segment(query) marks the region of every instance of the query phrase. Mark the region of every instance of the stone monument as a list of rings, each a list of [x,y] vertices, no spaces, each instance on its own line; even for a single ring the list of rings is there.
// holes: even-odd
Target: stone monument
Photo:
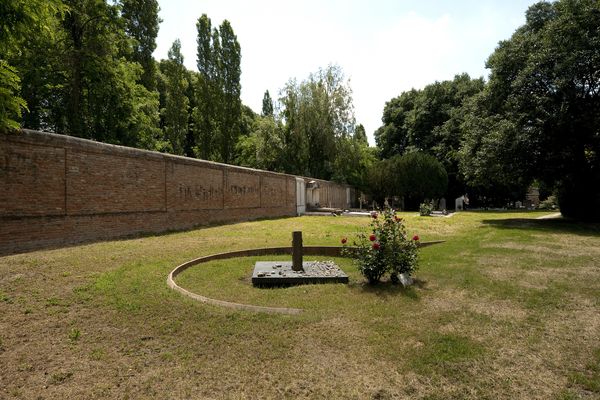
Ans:
[[[255,265],[252,277],[252,282],[254,286],[278,286],[311,283],[348,283],[348,276],[332,261],[303,261],[303,254],[302,231],[295,231],[292,235],[292,261],[258,261]]]
[[[438,209],[441,211],[446,210],[446,200],[445,198],[441,198],[439,201],[438,205]]]

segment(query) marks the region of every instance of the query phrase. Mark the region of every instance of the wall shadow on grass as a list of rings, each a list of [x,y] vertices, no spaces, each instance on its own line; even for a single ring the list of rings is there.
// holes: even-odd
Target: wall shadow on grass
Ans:
[[[600,237],[600,223],[582,222],[569,219],[560,218],[554,219],[538,219],[516,218],[509,218],[507,219],[487,219],[482,221],[483,224],[495,227],[501,229],[521,229],[535,231],[542,233],[564,233],[585,236]]]
[[[126,241],[138,239],[160,237],[173,235],[198,230],[239,224],[249,222],[258,222],[296,218],[296,216],[284,216],[280,217],[263,217],[243,219],[235,221],[213,221],[206,223],[199,223],[186,228],[176,229],[168,229],[159,232],[143,231],[125,234],[113,237],[97,238],[87,238],[79,240],[66,241],[62,243],[38,244],[33,247],[29,248],[13,250],[0,250],[0,257],[29,253],[39,251],[49,251],[61,249],[66,249],[76,247],[101,243]],[[0,216],[0,226],[2,223],[2,219]]]

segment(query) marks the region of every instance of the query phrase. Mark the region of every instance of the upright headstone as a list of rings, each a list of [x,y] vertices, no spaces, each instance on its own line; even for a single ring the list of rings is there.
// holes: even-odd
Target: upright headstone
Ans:
[[[302,232],[300,231],[293,231],[292,250],[292,271],[303,271],[303,253]]]
[[[444,211],[442,210],[446,210],[446,200],[445,198],[441,198],[439,201],[439,210]]]
[[[458,211],[462,211],[464,208],[464,196],[462,196],[460,197],[455,199],[455,210]]]

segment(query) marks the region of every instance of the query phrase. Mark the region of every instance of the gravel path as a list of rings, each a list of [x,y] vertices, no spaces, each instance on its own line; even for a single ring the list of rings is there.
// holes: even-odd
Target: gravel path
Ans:
[[[546,215],[541,216],[536,218],[537,219],[552,219],[559,218],[561,217],[561,213],[559,212],[555,213],[554,213]]]

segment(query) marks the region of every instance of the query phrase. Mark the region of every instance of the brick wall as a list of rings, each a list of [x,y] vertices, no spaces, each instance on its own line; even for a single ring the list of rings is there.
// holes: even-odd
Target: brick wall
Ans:
[[[294,176],[250,169],[100,143],[67,136],[25,130],[14,134],[0,136],[0,254],[5,254],[73,243],[113,238],[139,233],[184,229],[211,223],[296,215],[296,185]]]

